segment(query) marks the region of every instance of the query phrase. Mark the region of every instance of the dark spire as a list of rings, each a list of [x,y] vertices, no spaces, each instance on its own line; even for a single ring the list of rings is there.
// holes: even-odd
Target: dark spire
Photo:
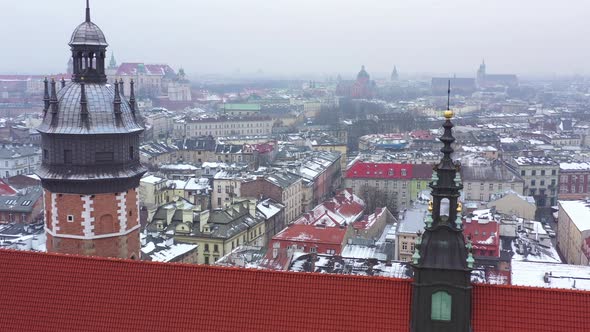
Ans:
[[[62,77],[60,82],[61,84],[61,88],[64,88],[66,84],[65,78],[63,77]]]
[[[114,56],[114,51],[113,53],[112,51],[110,60],[109,65],[109,69],[116,69],[117,67],[117,65],[116,60]]]
[[[443,135],[438,139],[444,144],[443,148],[439,151],[443,152],[443,157],[438,165],[438,169],[453,170],[456,168],[452,160],[451,156],[454,151],[451,145],[455,140],[452,134],[453,125],[450,121],[454,115],[453,111],[450,110],[450,79],[448,85],[448,101],[447,110],[443,113],[446,120],[443,125],[444,131]]]
[[[459,201],[460,193],[463,187],[460,176],[460,163],[452,161],[452,144],[455,140],[452,134],[452,123],[453,113],[450,109],[450,87],[448,94],[448,106],[444,113],[445,122],[443,123],[444,133],[439,139],[443,144],[441,151],[443,156],[440,162],[435,166],[430,185],[432,199],[429,203],[425,223],[424,232],[419,232],[415,245],[415,251],[412,257],[414,274],[412,309],[411,332],[436,331],[471,332],[471,271],[474,261],[471,251],[471,243],[464,238],[461,218],[462,206]],[[436,305],[437,311],[433,311]]]
[[[135,116],[136,107],[136,103],[134,91],[134,82],[132,78],[130,81],[130,99],[129,101],[131,110]]]
[[[49,87],[49,82],[47,78],[48,77],[45,77],[44,82],[44,99],[43,97],[44,104],[44,108],[43,110],[45,114],[49,109],[50,104]]]
[[[121,77],[119,81],[120,87],[120,94],[124,96],[125,95],[124,88],[124,83],[122,78]]]
[[[52,114],[57,114],[58,110],[58,102],[56,88],[56,82],[54,78],[52,78],[51,83],[51,93],[50,102],[51,110]]]
[[[91,22],[90,10],[89,1],[90,0],[86,0],[86,17],[85,22]]]
[[[117,80],[115,78],[115,83],[114,102],[114,112],[117,117],[119,117],[121,114],[121,98],[119,90],[119,84]]]
[[[88,110],[88,105],[87,98],[85,90],[85,83],[83,82],[80,83],[81,96],[80,100],[81,110],[82,119],[84,120],[87,119],[89,113]]]

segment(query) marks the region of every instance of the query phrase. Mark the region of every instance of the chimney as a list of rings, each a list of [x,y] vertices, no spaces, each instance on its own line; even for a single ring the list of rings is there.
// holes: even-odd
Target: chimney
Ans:
[[[256,200],[251,200],[249,201],[248,202],[248,206],[250,215],[254,217],[256,214],[256,210],[257,204]]]
[[[314,272],[315,270],[315,263],[317,258],[317,254],[315,253],[310,253],[308,260],[310,264],[310,271],[308,272]]]
[[[206,211],[202,211],[200,215],[200,231],[203,232],[204,232],[204,227],[208,222],[210,215],[210,211],[208,210],[204,210]]]
[[[182,211],[182,221],[185,223],[192,223],[193,221],[193,210],[188,209]]]

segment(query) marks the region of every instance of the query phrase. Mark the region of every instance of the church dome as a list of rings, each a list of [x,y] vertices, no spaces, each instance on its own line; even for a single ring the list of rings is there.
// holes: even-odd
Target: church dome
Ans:
[[[89,21],[87,21],[80,24],[74,31],[71,37],[69,44],[71,46],[84,46],[82,45],[91,46],[108,46],[105,36],[101,29],[94,23]]]
[[[360,72],[358,73],[357,78],[358,79],[364,78],[365,79],[369,79],[370,76],[369,75],[365,69],[365,68],[364,64],[361,68]]]

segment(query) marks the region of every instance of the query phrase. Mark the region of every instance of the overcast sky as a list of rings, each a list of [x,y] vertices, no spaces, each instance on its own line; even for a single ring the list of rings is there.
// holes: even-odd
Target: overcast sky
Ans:
[[[343,77],[353,76],[363,63],[370,73],[390,72],[395,64],[401,73],[420,72],[474,74],[483,57],[490,73],[555,74],[590,73],[590,0],[445,0],[113,0],[91,0],[92,20],[102,28],[118,61],[163,62],[175,67],[184,66],[188,73],[231,73],[238,69],[245,73],[262,69],[266,73],[341,73]],[[69,56],[67,43],[73,30],[84,18],[85,0],[0,0],[0,25],[2,48],[0,59],[0,73],[48,73],[63,72]]]

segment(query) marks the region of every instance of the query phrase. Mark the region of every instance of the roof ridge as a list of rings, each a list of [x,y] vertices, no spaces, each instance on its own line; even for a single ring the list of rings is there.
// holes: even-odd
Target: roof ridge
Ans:
[[[145,265],[154,265],[162,267],[172,267],[197,270],[238,271],[243,271],[249,273],[260,273],[273,274],[294,275],[301,276],[301,272],[269,270],[256,268],[247,268],[220,266],[205,265],[181,263],[177,262],[159,262],[134,260],[115,258],[91,256],[87,256],[71,254],[62,254],[56,253],[24,251],[9,249],[0,249],[0,256],[7,254],[15,254],[25,256],[47,256],[58,259],[75,259],[83,261],[92,261],[109,263],[126,264],[138,266]],[[310,272],[303,274],[321,278],[342,279],[374,280],[411,282],[414,279],[405,279],[377,276],[347,275],[330,274]]]

